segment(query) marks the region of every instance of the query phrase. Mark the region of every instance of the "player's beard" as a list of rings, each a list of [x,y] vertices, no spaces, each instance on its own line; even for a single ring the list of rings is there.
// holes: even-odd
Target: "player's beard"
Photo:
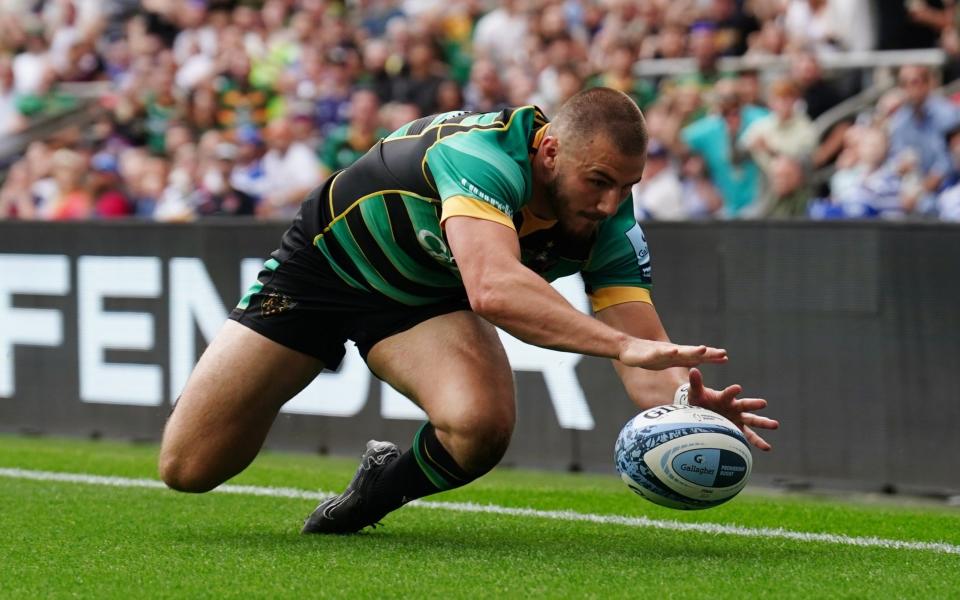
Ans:
[[[573,241],[585,242],[591,239],[599,226],[599,222],[591,220],[580,214],[572,208],[574,201],[572,195],[567,192],[568,188],[563,181],[565,177],[561,175],[549,182],[546,187],[549,201],[552,209],[557,218],[562,234]]]

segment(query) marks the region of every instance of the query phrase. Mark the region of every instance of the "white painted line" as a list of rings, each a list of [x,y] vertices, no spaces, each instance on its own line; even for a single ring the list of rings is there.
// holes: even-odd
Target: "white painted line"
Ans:
[[[550,519],[564,521],[584,522],[718,535],[775,539],[900,550],[915,550],[960,555],[960,546],[943,542],[908,541],[873,537],[858,537],[836,534],[793,531],[780,528],[754,528],[713,523],[684,522],[636,517],[582,513],[571,511],[554,511],[470,503],[422,501],[410,502],[410,506],[459,512],[477,513]],[[27,470],[15,468],[0,468],[0,477],[41,481],[50,481],[133,488],[167,489],[161,481],[150,479],[101,476],[85,474]],[[334,493],[290,488],[236,485],[224,484],[212,491],[221,493],[312,500],[317,501]]]

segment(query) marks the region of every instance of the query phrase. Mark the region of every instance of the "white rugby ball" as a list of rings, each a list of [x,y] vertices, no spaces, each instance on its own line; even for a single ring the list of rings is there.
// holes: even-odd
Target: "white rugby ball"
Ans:
[[[727,501],[741,491],[748,481],[752,466],[752,456],[743,434],[732,422],[716,413],[700,407],[676,404],[659,406],[646,410],[627,422],[618,437],[615,449],[616,466],[623,480],[634,492],[659,505],[684,510],[711,508]]]

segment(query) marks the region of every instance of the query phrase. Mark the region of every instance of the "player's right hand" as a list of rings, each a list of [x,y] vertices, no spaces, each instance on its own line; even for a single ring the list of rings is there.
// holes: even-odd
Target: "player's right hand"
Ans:
[[[661,370],[673,367],[691,367],[706,363],[725,363],[728,359],[726,349],[718,349],[702,345],[698,346],[677,345],[673,343],[632,338],[625,346],[619,356],[619,360],[627,366],[638,367],[650,370]]]

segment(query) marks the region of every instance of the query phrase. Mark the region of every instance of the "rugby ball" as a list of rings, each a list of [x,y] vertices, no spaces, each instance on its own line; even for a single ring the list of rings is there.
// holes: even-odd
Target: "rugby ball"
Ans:
[[[627,486],[641,496],[659,505],[685,510],[710,508],[728,501],[741,491],[748,481],[752,466],[752,457],[746,440],[737,426],[718,414],[700,407],[676,404],[655,407],[642,412],[627,423],[619,434],[615,448],[616,467]]]

